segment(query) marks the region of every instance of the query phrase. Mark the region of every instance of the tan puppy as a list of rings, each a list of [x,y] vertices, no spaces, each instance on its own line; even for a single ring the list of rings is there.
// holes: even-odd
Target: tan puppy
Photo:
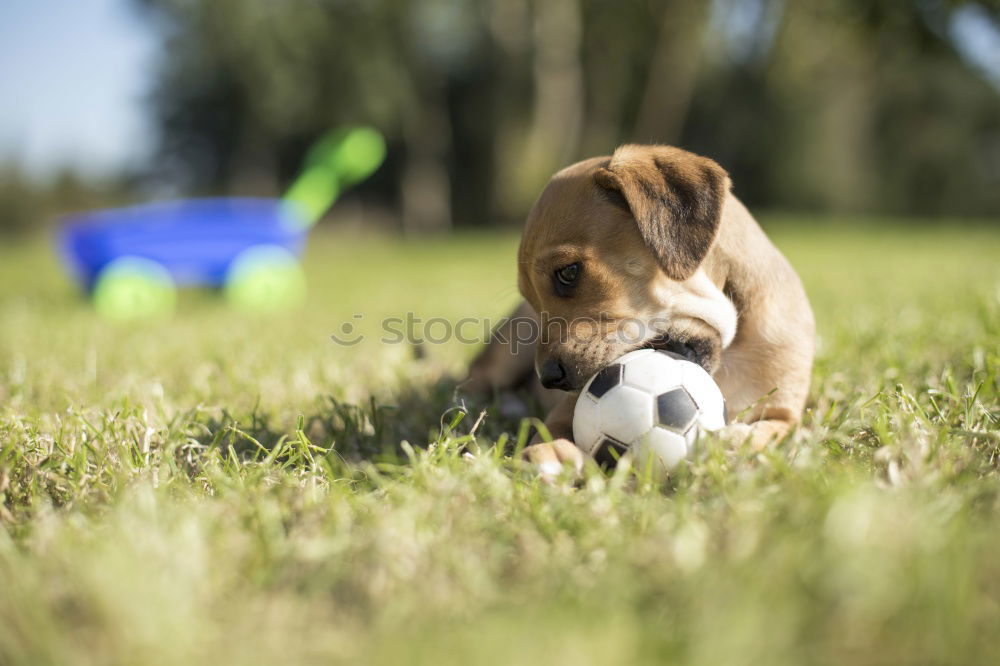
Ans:
[[[529,214],[518,255],[518,286],[527,302],[515,314],[539,323],[540,338],[514,347],[502,341],[525,332],[510,322],[472,364],[468,386],[474,390],[507,389],[523,381],[533,364],[542,386],[563,392],[545,422],[556,441],[535,444],[525,451],[530,460],[545,466],[568,463],[580,468],[586,456],[572,444],[572,416],[578,392],[589,377],[623,353],[640,347],[670,348],[705,366],[720,385],[735,423],[726,428],[729,440],[750,438],[758,446],[783,437],[799,419],[808,393],[814,350],[814,320],[799,277],[730,189],[728,174],[715,162],[674,147],[624,145],[611,156],[590,159],[565,168],[552,178]]]

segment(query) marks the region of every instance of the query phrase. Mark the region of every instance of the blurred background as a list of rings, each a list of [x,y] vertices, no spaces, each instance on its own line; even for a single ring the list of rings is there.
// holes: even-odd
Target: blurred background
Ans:
[[[389,157],[375,176],[344,198],[332,214],[355,223],[410,232],[519,224],[551,172],[579,158],[608,153],[625,141],[672,143],[713,157],[732,173],[736,193],[757,210],[842,214],[996,218],[1000,211],[1000,3],[933,0],[211,0],[4,0],[0,10],[0,238],[43,231],[61,212],[184,195],[277,195],[292,181],[309,146],[328,129],[347,123],[373,124],[386,136]]]

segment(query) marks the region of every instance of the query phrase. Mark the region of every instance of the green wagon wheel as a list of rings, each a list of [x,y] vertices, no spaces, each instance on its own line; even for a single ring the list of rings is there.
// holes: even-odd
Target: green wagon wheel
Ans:
[[[155,261],[135,256],[125,256],[114,260],[101,269],[92,289],[92,297],[95,308],[99,314],[110,319],[123,320],[169,316],[175,310],[177,295],[175,286],[168,271]]]
[[[228,301],[242,310],[260,312],[270,312],[290,309],[304,302],[306,290],[305,277],[296,257],[282,247],[271,245],[259,245],[244,250],[231,263],[225,279],[224,293]]]

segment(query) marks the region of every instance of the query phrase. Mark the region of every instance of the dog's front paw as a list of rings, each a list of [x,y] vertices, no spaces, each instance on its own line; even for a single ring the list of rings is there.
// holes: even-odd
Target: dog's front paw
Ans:
[[[553,481],[565,471],[569,471],[575,476],[581,476],[586,459],[584,452],[568,439],[557,439],[550,442],[546,442],[528,446],[523,452],[524,458],[533,464],[542,478],[547,481]]]
[[[723,442],[733,447],[748,443],[753,450],[760,451],[782,440],[787,436],[791,426],[787,422],[772,420],[762,420],[750,424],[742,423],[732,423],[717,431],[716,436]]]
[[[714,434],[719,440],[729,445],[734,446],[742,444],[753,437],[753,429],[749,424],[741,423],[732,423],[717,431]]]

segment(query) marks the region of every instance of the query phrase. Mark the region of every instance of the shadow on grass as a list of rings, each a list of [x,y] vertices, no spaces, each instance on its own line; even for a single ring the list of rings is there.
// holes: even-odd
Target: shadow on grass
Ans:
[[[224,410],[218,415],[198,420],[210,435],[207,445],[231,450],[243,460],[257,459],[293,440],[316,451],[338,456],[347,462],[398,462],[405,459],[405,442],[415,448],[423,448],[447,438],[475,438],[492,442],[503,441],[511,451],[525,431],[525,418],[545,412],[528,389],[485,397],[471,396],[461,390],[457,381],[451,378],[444,378],[431,384],[403,386],[387,399],[373,396],[363,403],[348,403],[327,395],[314,410],[299,415],[295,428],[290,430],[286,425],[276,425],[272,416],[256,408],[243,418]],[[281,453],[274,458],[280,462],[288,458],[287,454]]]

